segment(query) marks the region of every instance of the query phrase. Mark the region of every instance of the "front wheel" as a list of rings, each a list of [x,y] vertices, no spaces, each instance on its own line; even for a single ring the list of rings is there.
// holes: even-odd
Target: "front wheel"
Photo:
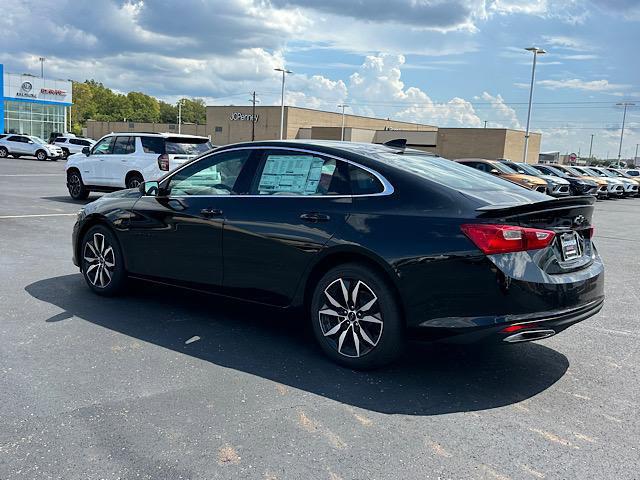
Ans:
[[[89,197],[90,191],[86,187],[83,182],[80,173],[74,169],[67,174],[67,185],[70,196],[75,200],[84,200]]]
[[[386,365],[396,359],[404,351],[405,330],[399,305],[392,288],[387,280],[374,270],[364,265],[356,264],[346,264],[331,269],[320,280],[316,286],[312,298],[311,315],[314,334],[322,349],[332,360],[347,367],[355,369],[369,369]]]
[[[87,284],[96,294],[107,296],[113,296],[121,291],[126,280],[126,274],[123,259],[118,242],[113,232],[103,225],[95,225],[86,232],[83,238],[80,251],[81,269]]]
[[[43,150],[38,150],[36,153],[36,157],[39,161],[43,161],[47,159],[47,153]]]

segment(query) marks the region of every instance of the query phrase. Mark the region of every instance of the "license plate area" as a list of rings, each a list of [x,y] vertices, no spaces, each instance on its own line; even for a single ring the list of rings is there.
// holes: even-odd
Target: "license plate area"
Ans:
[[[564,233],[560,235],[560,243],[563,260],[566,261],[573,260],[578,258],[582,255],[580,242],[579,242],[577,232],[571,232],[569,233]]]

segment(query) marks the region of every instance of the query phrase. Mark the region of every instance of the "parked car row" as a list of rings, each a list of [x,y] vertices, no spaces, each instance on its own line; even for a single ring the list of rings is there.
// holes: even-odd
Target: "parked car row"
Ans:
[[[150,170],[139,188],[107,194],[82,208],[73,230],[73,259],[93,293],[112,296],[122,291],[129,277],[305,312],[297,317],[310,323],[319,347],[333,360],[350,368],[370,368],[384,365],[400,355],[407,337],[463,343],[480,341],[510,344],[546,338],[597,313],[604,304],[604,267],[593,242],[594,194],[553,198],[546,194],[549,178],[517,173],[501,162],[476,161],[489,169],[484,173],[454,161],[399,146],[320,141],[265,141],[222,146],[167,172],[171,159],[158,159],[157,169]],[[107,154],[117,156],[115,143],[136,151],[152,139],[166,142],[160,156],[168,152],[176,137],[132,134],[126,142],[120,134],[105,137],[89,152],[87,169],[95,176]],[[70,161],[69,176],[77,175],[86,195],[84,160]],[[126,183],[124,169],[111,181],[119,187]],[[74,183],[69,183],[71,195],[78,198]]]
[[[92,147],[96,142],[91,139],[78,137],[73,134],[67,134],[56,136],[49,143],[59,146],[62,151],[62,155],[63,159],[67,159],[71,154],[81,153],[84,147]]]
[[[3,134],[0,138],[0,158],[6,158],[9,156],[16,158],[23,156],[33,156],[42,161],[49,159],[56,160],[63,158],[63,151],[59,146],[47,144],[44,140],[36,136],[13,134]]]

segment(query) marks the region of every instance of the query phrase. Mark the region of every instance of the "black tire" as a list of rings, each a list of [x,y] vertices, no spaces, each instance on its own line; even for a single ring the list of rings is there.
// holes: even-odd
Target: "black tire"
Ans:
[[[76,170],[74,169],[67,172],[67,186],[70,196],[75,200],[83,200],[87,199],[91,191],[87,189],[82,180],[81,174]]]
[[[104,225],[95,225],[88,230],[83,237],[79,254],[81,265],[81,270],[87,284],[91,290],[100,295],[107,296],[113,296],[119,293],[124,288],[126,280],[126,273],[119,243],[113,232]]]
[[[37,150],[35,154],[36,158],[41,161],[42,161],[46,160],[48,156],[47,153],[43,150]]]
[[[8,149],[5,147],[0,147],[0,158],[7,158],[9,154]]]
[[[69,150],[65,148],[62,148],[62,154],[61,158],[66,161],[70,154]]]
[[[311,303],[311,316],[313,332],[324,353],[337,363],[350,368],[363,370],[375,368],[391,363],[404,352],[405,336],[405,328],[400,307],[390,284],[383,276],[367,266],[355,263],[349,263],[332,268],[323,276],[315,287]],[[351,303],[342,307],[345,303],[342,285],[347,289],[347,297]],[[354,304],[352,299],[357,285],[357,290]]]
[[[138,188],[144,181],[142,176],[138,173],[132,173],[127,176],[125,184],[126,184],[126,188]]]

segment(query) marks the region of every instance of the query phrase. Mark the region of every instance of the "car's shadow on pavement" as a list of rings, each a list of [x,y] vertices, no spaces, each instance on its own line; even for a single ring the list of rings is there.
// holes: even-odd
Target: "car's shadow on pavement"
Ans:
[[[390,367],[370,372],[358,372],[339,367],[326,359],[314,343],[303,315],[236,302],[162,286],[132,283],[129,294],[114,298],[102,298],[90,292],[80,273],[38,281],[26,287],[26,291],[37,299],[57,306],[65,311],[46,320],[69,322],[65,328],[73,329],[74,317],[171,350],[202,359],[213,364],[245,372],[357,407],[385,413],[416,415],[435,415],[453,412],[473,411],[505,406],[527,399],[547,389],[563,376],[569,365],[567,358],[559,352],[535,343],[484,349],[412,343],[402,360]]]
[[[91,194],[87,199],[83,200],[75,200],[68,196],[59,196],[39,197],[43,200],[58,202],[63,203],[73,204],[82,206],[92,202],[100,198],[101,194]]]

